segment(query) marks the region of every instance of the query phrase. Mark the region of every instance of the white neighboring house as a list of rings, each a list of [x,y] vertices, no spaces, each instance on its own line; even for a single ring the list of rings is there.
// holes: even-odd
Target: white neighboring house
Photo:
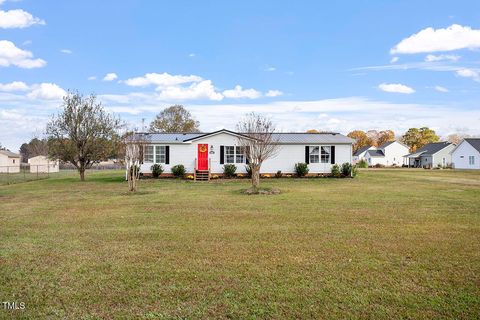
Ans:
[[[480,169],[480,138],[465,138],[456,148],[452,150],[451,155],[453,164],[455,169]]]
[[[449,166],[452,164],[452,160],[451,151],[455,148],[455,144],[447,142],[436,142],[434,143],[430,143],[418,149],[413,153],[407,155],[406,158],[408,162],[408,167],[425,168],[432,168],[440,166],[443,167]]]
[[[187,173],[197,173],[201,171],[221,175],[225,164],[234,164],[237,168],[237,173],[246,173],[247,160],[242,149],[238,144],[238,138],[245,135],[224,129],[209,133],[157,133],[143,134],[143,140],[148,141],[144,148],[144,158],[140,168],[143,174],[151,174],[151,166],[156,163],[161,164],[164,169],[164,175],[170,175],[172,166],[180,164],[184,165]],[[275,133],[275,138],[280,146],[276,155],[264,162],[261,168],[261,174],[274,174],[278,171],[285,173],[294,173],[294,167],[296,163],[303,162],[307,163],[311,174],[325,173],[330,174],[333,164],[352,163],[352,145],[354,141],[350,138],[338,133]]]
[[[360,160],[365,159],[366,154],[368,150],[375,150],[375,147],[371,146],[365,146],[360,148],[353,154],[352,159],[353,164],[355,164],[359,162]]]
[[[20,172],[20,168],[21,156],[10,151],[6,150],[0,150],[0,173],[18,173]]]
[[[406,164],[405,156],[409,153],[409,147],[397,141],[391,141],[383,144],[377,148],[373,147],[365,152],[365,159],[369,166],[374,166],[378,164],[385,166],[401,166]]]
[[[30,165],[30,172],[33,173],[50,173],[59,172],[59,160],[50,160],[48,157],[40,155],[40,156],[33,157],[27,160]]]

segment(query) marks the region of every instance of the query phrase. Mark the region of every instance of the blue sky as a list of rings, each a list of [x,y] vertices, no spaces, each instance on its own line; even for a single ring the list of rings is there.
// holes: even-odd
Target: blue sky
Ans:
[[[170,1],[18,1],[0,0],[0,143],[13,150],[36,135],[41,136],[48,118],[58,111],[65,90],[74,89],[86,94],[94,92],[109,110],[115,112],[132,127],[139,127],[143,118],[148,122],[163,108],[176,103],[184,104],[201,123],[201,129],[205,131],[226,127],[232,129],[241,115],[252,110],[270,115],[282,131],[302,131],[312,128],[346,133],[354,129],[393,129],[399,135],[410,127],[429,126],[444,136],[455,132],[480,135],[480,1],[331,1]]]

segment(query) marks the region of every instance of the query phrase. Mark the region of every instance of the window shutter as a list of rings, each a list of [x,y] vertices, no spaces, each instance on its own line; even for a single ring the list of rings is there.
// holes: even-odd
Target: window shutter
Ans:
[[[169,164],[170,156],[170,150],[169,146],[166,146],[165,149],[165,164]]]
[[[249,163],[248,155],[250,154],[249,150],[250,152],[250,146],[246,146],[245,149],[245,159],[247,166]]]
[[[331,146],[331,164],[335,164],[335,146]]]
[[[309,146],[305,146],[305,163],[308,164],[309,164]]]
[[[220,146],[220,164],[224,164],[224,146]]]

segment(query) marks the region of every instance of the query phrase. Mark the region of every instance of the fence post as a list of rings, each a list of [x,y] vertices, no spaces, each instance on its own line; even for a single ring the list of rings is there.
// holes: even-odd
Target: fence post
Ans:
[[[7,166],[7,184],[9,184],[9,166]]]

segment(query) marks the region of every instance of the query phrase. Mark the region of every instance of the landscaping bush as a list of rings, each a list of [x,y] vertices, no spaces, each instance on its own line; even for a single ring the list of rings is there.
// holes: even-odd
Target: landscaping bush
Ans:
[[[357,176],[358,170],[357,166],[353,166],[352,171],[351,177],[354,178]]]
[[[343,163],[341,167],[341,174],[346,177],[350,177],[352,173],[352,168],[353,168],[351,164],[349,163]]]
[[[331,172],[332,176],[337,178],[341,176],[340,168],[338,164],[334,164],[332,167]]]
[[[378,168],[385,168],[385,165],[378,163],[373,167]]]
[[[251,178],[252,176],[252,171],[251,166],[247,164],[245,167],[248,178]]]
[[[275,178],[281,178],[282,176],[283,175],[281,170],[278,170],[275,175]]]
[[[182,177],[184,176],[186,171],[184,165],[180,164],[172,167],[171,170],[172,174],[176,177]]]
[[[223,173],[225,178],[231,178],[235,176],[235,174],[237,167],[233,164],[225,164],[223,167]]]
[[[295,170],[296,174],[298,177],[302,177],[306,176],[307,173],[308,175],[309,170],[308,165],[305,163],[296,163],[295,166]]]
[[[152,175],[154,178],[158,178],[163,172],[164,171],[162,166],[160,165],[162,164],[155,164],[151,166],[151,169]]]
[[[360,168],[368,168],[368,164],[366,160],[364,159],[362,159],[357,163],[357,167]]]

